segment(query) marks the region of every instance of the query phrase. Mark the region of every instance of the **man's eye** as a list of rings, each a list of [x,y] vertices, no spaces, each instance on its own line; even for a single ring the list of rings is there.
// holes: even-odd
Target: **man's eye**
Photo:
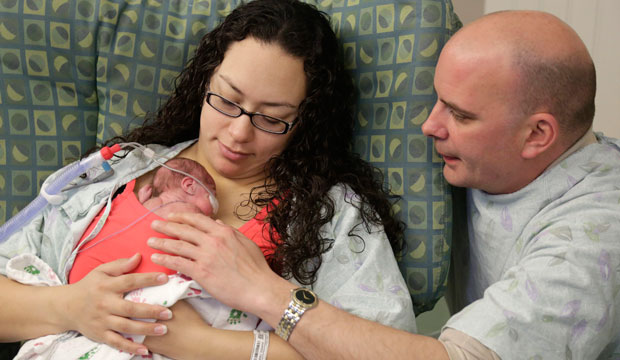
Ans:
[[[467,117],[459,113],[454,111],[455,110],[450,110],[450,113],[455,120],[459,121],[463,121],[467,119]]]

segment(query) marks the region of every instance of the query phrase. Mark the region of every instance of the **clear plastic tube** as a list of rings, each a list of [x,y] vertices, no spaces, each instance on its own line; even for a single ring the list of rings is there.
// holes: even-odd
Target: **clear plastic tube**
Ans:
[[[16,230],[22,227],[44,208],[48,203],[46,199],[41,195],[39,195],[23,209],[19,213],[12,217],[0,227],[0,244],[10,237]]]
[[[17,214],[0,227],[0,244],[10,237],[15,231],[24,226],[46,206],[51,201],[58,196],[59,192],[74,179],[84,173],[90,168],[101,165],[104,161],[110,158],[114,152],[120,150],[120,146],[116,145],[111,148],[106,147],[86,158],[72,164],[65,168],[65,170],[48,183],[47,181],[43,184],[41,193],[36,198]]]

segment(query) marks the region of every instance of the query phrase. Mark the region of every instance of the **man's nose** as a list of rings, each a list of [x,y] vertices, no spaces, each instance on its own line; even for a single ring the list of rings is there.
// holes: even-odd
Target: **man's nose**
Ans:
[[[447,129],[444,124],[442,117],[441,110],[441,104],[437,103],[434,107],[426,121],[423,123],[421,128],[424,135],[430,137],[437,139],[443,140],[448,137],[448,133]]]

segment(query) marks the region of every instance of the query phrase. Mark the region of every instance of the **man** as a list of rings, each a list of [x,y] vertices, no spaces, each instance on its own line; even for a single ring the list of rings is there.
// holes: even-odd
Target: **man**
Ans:
[[[437,67],[435,82],[439,102],[422,128],[424,133],[434,139],[436,149],[445,161],[444,176],[451,185],[468,188],[466,199],[454,199],[457,205],[467,205],[467,226],[453,229],[462,241],[455,241],[454,286],[459,301],[454,310],[467,306],[449,321],[441,339],[456,331],[476,340],[482,358],[573,358],[594,359],[618,333],[620,305],[616,297],[620,226],[620,180],[618,142],[596,137],[591,131],[596,83],[594,66],[585,46],[576,33],[560,20],[548,14],[536,12],[501,12],[487,16],[456,34],[444,48]],[[454,354],[451,343],[446,341],[449,354]],[[457,337],[454,344],[464,345]]]
[[[454,202],[468,208],[463,230],[456,225],[455,234],[465,238],[454,246],[454,274],[452,304],[458,312],[448,321],[439,339],[406,333],[352,316],[326,303],[308,309],[289,332],[288,342],[306,358],[465,359],[591,359],[607,357],[613,350],[620,334],[620,218],[620,142],[591,133],[596,83],[594,65],[583,43],[572,29],[553,15],[531,11],[515,11],[490,14],[459,30],[444,47],[438,62],[434,81],[439,100],[422,128],[425,134],[434,139],[436,149],[445,161],[444,176],[454,186],[468,188],[465,200]],[[289,290],[296,286],[269,271],[257,250],[244,239],[226,244],[232,251],[219,252],[205,261],[213,278],[226,277],[225,287],[210,279],[197,280],[213,295],[231,306],[256,314],[275,328],[284,321],[282,314],[291,301]],[[165,257],[155,262],[198,278],[198,265],[178,257]],[[174,236],[183,230],[176,223],[154,224],[155,230]],[[168,240],[155,240],[152,246],[163,251],[179,253]],[[172,220],[198,226],[200,219],[191,214]],[[225,267],[226,259],[236,267]]]

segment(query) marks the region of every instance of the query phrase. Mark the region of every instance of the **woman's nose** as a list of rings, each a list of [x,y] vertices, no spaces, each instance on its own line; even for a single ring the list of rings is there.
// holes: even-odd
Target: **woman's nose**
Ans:
[[[228,130],[234,140],[238,142],[246,142],[251,140],[255,129],[251,122],[250,118],[247,114],[243,114],[236,118],[232,118],[228,127]]]

